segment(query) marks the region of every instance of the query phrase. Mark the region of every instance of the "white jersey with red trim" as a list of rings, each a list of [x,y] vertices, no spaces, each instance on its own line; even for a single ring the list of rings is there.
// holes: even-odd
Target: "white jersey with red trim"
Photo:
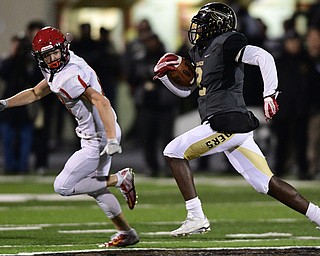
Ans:
[[[97,109],[92,105],[85,101],[80,97],[89,86],[99,92],[103,93],[97,76],[94,70],[81,58],[71,51],[70,52],[70,59],[67,65],[59,72],[54,74],[53,78],[50,79],[51,74],[43,72],[43,74],[52,92],[56,94],[60,100],[73,115],[77,121],[78,125],[76,129],[76,133],[78,137],[87,139],[101,137],[105,134],[103,125],[99,116]]]

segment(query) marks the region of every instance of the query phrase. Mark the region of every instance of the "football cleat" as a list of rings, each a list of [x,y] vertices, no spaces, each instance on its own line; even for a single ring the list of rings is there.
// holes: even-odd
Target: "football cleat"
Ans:
[[[135,230],[133,229],[129,230],[131,231],[120,231],[115,234],[112,236],[110,241],[103,244],[99,245],[100,248],[105,247],[124,247],[128,246],[133,245],[139,242],[139,238]]]
[[[137,202],[136,200],[137,198],[134,182],[134,175],[135,175],[132,168],[126,168],[119,171],[118,172],[122,177],[123,178],[123,182],[120,184],[119,189],[124,197],[128,205],[129,209],[131,209],[132,210],[135,206]]]
[[[201,234],[209,232],[211,230],[210,228],[210,224],[206,216],[204,219],[203,219],[192,217],[187,217],[186,219],[178,229],[174,230],[171,232],[171,236],[175,237],[192,235],[193,234]]]

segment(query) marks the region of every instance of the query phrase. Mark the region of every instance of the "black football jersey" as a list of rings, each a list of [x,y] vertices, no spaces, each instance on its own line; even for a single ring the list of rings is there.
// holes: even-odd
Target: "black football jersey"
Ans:
[[[190,55],[196,66],[197,79],[197,83],[199,91],[198,108],[202,122],[213,117],[219,116],[218,120],[223,120],[223,117],[228,117],[233,124],[229,122],[224,122],[218,125],[219,130],[231,132],[247,132],[255,128],[257,120],[254,120],[255,124],[252,126],[246,127],[251,118],[254,118],[250,112],[246,108],[243,93],[244,69],[244,64],[240,62],[235,61],[237,55],[242,48],[247,45],[247,39],[243,34],[236,32],[227,32],[213,39],[204,47],[194,46],[190,51]],[[245,128],[238,127],[240,121]],[[244,115],[246,120],[238,120],[238,116],[242,119]]]

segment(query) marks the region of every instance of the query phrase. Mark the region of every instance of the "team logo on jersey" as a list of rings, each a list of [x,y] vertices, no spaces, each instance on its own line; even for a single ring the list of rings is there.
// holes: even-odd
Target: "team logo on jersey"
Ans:
[[[205,96],[206,94],[206,87],[201,87],[203,88],[199,89],[199,96]]]
[[[200,67],[204,65],[204,61],[200,61],[196,62],[196,67]]]

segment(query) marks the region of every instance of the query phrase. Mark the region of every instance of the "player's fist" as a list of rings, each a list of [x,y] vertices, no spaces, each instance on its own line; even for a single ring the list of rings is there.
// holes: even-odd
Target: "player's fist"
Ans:
[[[109,139],[107,143],[107,144],[103,150],[100,154],[100,156],[104,155],[105,154],[112,155],[116,153],[122,153],[122,149],[118,141],[116,140],[118,139]]]
[[[7,106],[7,100],[0,100],[0,111],[4,110]]]
[[[181,57],[173,53],[167,53],[161,57],[155,66],[154,69],[155,76],[154,76],[153,80],[157,79],[164,76],[168,71],[172,70],[176,70],[176,69],[175,65],[179,65],[179,64],[181,61]]]
[[[264,98],[264,114],[267,121],[271,120],[275,114],[279,111],[279,106],[276,100],[277,96],[278,96],[279,92],[277,92],[272,95],[268,96]]]

